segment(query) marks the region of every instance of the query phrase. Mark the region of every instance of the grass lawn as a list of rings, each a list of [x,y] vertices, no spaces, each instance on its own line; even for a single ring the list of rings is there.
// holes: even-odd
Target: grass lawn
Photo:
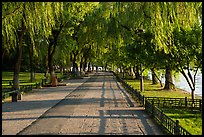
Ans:
[[[44,77],[44,73],[35,73],[35,80],[34,82],[30,82],[30,72],[20,72],[19,75],[19,79],[20,85],[29,85],[34,84],[38,82],[42,82],[42,79],[46,78]],[[13,72],[2,72],[2,88],[7,87],[9,87],[9,82],[13,80]],[[63,75],[60,73],[56,73],[57,75],[57,77],[61,77]]]
[[[30,73],[28,72],[20,72],[19,75],[19,79],[20,85],[24,83],[28,84],[32,84],[37,82],[41,82],[41,81],[44,77],[44,73],[35,73],[35,80],[34,82],[30,82]],[[2,86],[5,85],[9,85],[9,82],[13,80],[13,72],[2,72]]]
[[[193,135],[202,135],[202,112],[197,112],[197,113],[190,111],[192,110],[180,109],[163,109],[164,113],[168,116],[171,117],[174,121],[179,120],[179,125],[181,125],[183,127]]]
[[[44,73],[35,73],[35,80],[34,82],[30,82],[30,72],[20,72],[19,74],[19,78],[20,86],[25,85],[33,85],[39,82],[42,82],[42,79],[46,78],[44,77]],[[5,91],[6,92],[5,88],[9,88],[8,89],[12,87],[9,84],[9,82],[13,80],[13,72],[2,72],[2,95]],[[56,73],[58,78],[62,76],[62,74],[60,73]],[[11,99],[11,97],[9,97],[4,100],[5,101],[10,101]]]
[[[190,92],[185,92],[184,90],[176,88],[175,90],[167,91],[168,90],[163,90],[163,87],[160,86],[160,84],[153,85],[151,80],[146,80],[145,78],[144,83],[144,91],[140,93],[142,94],[140,95],[143,95],[147,97],[163,97],[182,98],[186,97],[191,98],[191,96]],[[126,82],[130,85],[139,91],[140,89],[140,80],[125,80],[125,82]],[[200,99],[203,97],[197,96],[196,97],[196,98],[200,98]]]
[[[198,113],[194,113],[191,111],[184,109],[164,109],[164,113],[168,116],[170,117],[174,120],[179,120],[180,125],[183,127],[192,134],[195,135],[201,135],[202,133],[202,112]],[[163,87],[160,86],[160,84],[152,85],[152,81],[150,80],[144,80],[144,91],[140,93],[146,97],[163,97],[182,98],[186,97],[191,98],[191,94],[180,89],[176,89],[171,91],[163,90]],[[140,81],[138,80],[124,80],[135,89],[140,89]],[[198,96],[194,97],[202,99],[202,97]]]

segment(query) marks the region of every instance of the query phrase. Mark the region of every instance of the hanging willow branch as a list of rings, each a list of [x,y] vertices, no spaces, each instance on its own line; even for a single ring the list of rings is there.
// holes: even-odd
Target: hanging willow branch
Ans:
[[[138,32],[143,32],[144,30],[139,27],[141,26],[143,22],[141,22],[138,28],[139,29],[134,30],[129,27],[128,26],[123,24],[115,18],[113,16],[113,19],[117,21],[120,25],[121,26],[127,30],[134,33],[134,34],[138,34]],[[133,33],[132,36],[134,36]]]
[[[2,15],[2,19],[4,19],[8,16],[14,15],[17,11],[21,9],[21,5],[23,4],[20,4],[19,6],[15,8],[12,12],[7,13],[4,15]]]

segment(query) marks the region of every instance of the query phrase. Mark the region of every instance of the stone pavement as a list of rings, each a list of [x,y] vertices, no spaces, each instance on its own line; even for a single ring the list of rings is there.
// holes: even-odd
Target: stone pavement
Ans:
[[[133,134],[138,135],[164,135],[160,128],[151,118],[144,110],[144,108],[139,106],[122,87],[115,79],[112,73],[106,72],[99,72],[90,78],[87,78],[75,80],[68,80],[68,86],[53,87],[41,89],[37,92],[26,94],[21,101],[17,102],[5,103],[2,106],[2,134],[6,135],[10,134],[29,135],[81,135],[79,134],[88,135],[125,134],[129,135]]]

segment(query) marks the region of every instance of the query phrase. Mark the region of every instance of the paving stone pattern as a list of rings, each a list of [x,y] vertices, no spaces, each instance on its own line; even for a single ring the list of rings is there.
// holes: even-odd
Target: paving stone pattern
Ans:
[[[101,135],[112,135],[110,134],[118,135],[163,135],[163,133],[158,125],[157,126],[150,116],[146,114],[143,107],[139,106],[115,79],[112,73],[106,72],[98,72],[89,78],[80,79],[77,81],[68,81],[68,86],[41,89],[44,91],[36,92],[26,96],[24,100],[17,102],[3,104],[2,129],[2,134],[36,135]],[[15,130],[15,126],[21,126]]]

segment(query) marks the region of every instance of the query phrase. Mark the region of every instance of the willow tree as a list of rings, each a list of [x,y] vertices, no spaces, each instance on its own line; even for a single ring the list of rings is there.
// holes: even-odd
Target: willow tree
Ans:
[[[55,63],[53,64],[60,66],[60,70],[62,74],[64,73],[65,69],[71,68],[72,65],[70,61],[70,55],[73,48],[74,46],[75,48],[75,44],[70,35],[69,29],[65,28],[64,28],[61,33],[60,38],[59,40],[58,38],[58,47],[57,45],[56,50],[53,58],[54,58],[53,62]]]
[[[63,10],[63,11],[61,14],[59,19],[57,19],[58,25],[53,27],[53,31],[57,32],[57,35],[52,35],[53,38],[50,40],[53,40],[49,42],[49,47],[48,51],[49,52],[51,48],[53,49],[51,52],[51,54],[48,53],[48,56],[49,62],[48,60],[50,73],[52,75],[54,75],[52,60],[55,50],[57,43],[58,38],[60,37],[60,32],[65,28],[69,28],[66,30],[70,31],[68,33],[70,34],[74,41],[75,41],[72,50],[73,48],[73,55],[74,55],[72,59],[74,63],[73,67],[76,68],[76,62],[75,62],[77,58],[78,52],[79,41],[78,36],[79,36],[78,32],[82,23],[84,19],[84,17],[87,13],[92,11],[97,5],[97,3],[93,3],[87,2],[88,3],[81,2],[83,3],[64,3]]]
[[[78,31],[78,37],[79,47],[78,45],[79,53],[79,57],[81,60],[81,65],[82,67],[84,63],[84,68],[89,64],[96,65],[96,66],[100,65],[104,65],[104,67],[107,62],[106,61],[104,57],[103,59],[103,55],[106,51],[106,47],[110,48],[111,44],[111,41],[108,34],[110,24],[109,23],[110,19],[111,7],[114,3],[99,3],[99,5],[93,11],[89,13],[84,17],[84,21],[82,22]],[[88,70],[90,70],[90,67],[88,67]]]
[[[120,49],[120,48],[122,44],[122,39],[120,35],[120,31],[118,27],[119,27],[117,23],[113,18],[117,12],[117,8],[115,8],[115,4],[117,3],[106,2],[108,3],[101,3],[101,7],[99,8],[96,20],[97,24],[97,37],[95,38],[98,46],[97,51],[97,57],[105,68],[106,71],[107,66],[115,67],[117,60],[114,59],[116,58],[110,58],[113,57],[112,54],[116,56],[118,55],[114,54],[114,53],[118,52],[116,50]],[[97,22],[98,19],[101,22]]]
[[[185,3],[181,2],[172,2],[174,3],[168,2],[165,2],[161,3],[155,3],[155,12],[153,17],[155,17],[155,21],[152,27],[155,33],[155,39],[157,43],[159,49],[163,48],[168,57],[172,56],[171,53],[172,49],[176,47],[176,45],[174,45],[173,32],[175,28],[181,28],[179,27],[187,28],[191,28],[197,22],[199,18],[200,10],[201,3],[193,2],[189,2]],[[166,76],[165,89],[171,89],[174,87],[171,72],[172,74],[172,69],[175,69],[175,63],[168,60],[166,60],[166,64],[168,64],[166,67]]]
[[[7,49],[8,50],[13,48],[17,51],[15,64],[14,75],[13,79],[14,83],[13,88],[18,90],[19,86],[19,74],[20,70],[22,53],[23,43],[24,39],[23,39],[25,32],[29,33],[31,39],[31,43],[35,43],[34,37],[35,33],[38,33],[44,36],[49,36],[51,27],[55,22],[52,19],[53,14],[57,13],[58,9],[57,11],[56,8],[54,13],[52,7],[57,7],[58,5],[52,3],[30,2],[3,2],[2,5],[2,28],[3,44],[3,48]]]
[[[46,2],[48,3],[40,2],[31,2],[21,3],[11,2],[9,3],[3,3],[2,10],[3,8],[2,21],[2,27],[3,31],[2,33],[4,41],[3,45],[5,49],[16,48],[19,50],[14,73],[14,87],[17,88],[19,87],[18,83],[18,74],[20,70],[20,64],[21,60],[22,48],[23,38],[24,32],[28,32],[31,39],[31,45],[35,43],[35,34],[38,33],[44,38],[48,40],[48,64],[51,75],[53,71],[52,59],[57,44],[57,40],[61,31],[63,27],[67,25],[67,20],[73,20],[74,23],[77,23],[79,19],[83,18],[84,14],[89,11],[94,3],[66,3],[66,4],[58,2],[59,3]],[[70,5],[67,7],[65,6]],[[62,9],[65,8],[66,10]]]
[[[129,44],[135,38],[138,32],[138,29],[142,28],[141,29],[153,32],[156,46],[155,49],[162,51],[168,56],[166,57],[171,56],[171,48],[175,47],[173,40],[173,36],[172,38],[174,28],[182,26],[187,28],[192,27],[199,17],[198,15],[202,16],[201,11],[201,3],[193,2],[138,2],[134,3],[119,3],[117,4],[119,12],[115,18],[120,24],[125,29],[132,33],[131,34],[123,37],[132,37],[129,40]],[[171,89],[175,87],[172,81],[172,69],[174,69],[174,63],[170,62],[166,59],[166,76],[165,89]]]
[[[85,16],[84,21],[79,32],[80,34],[79,36],[81,48],[80,49],[80,55],[81,53],[80,62],[80,68],[83,74],[86,69],[88,66],[88,71],[90,71],[90,64],[94,64],[99,61],[94,62],[98,56],[97,56],[100,51],[103,44],[100,44],[99,46],[98,42],[100,41],[100,37],[104,35],[105,30],[102,32],[99,26],[103,23],[101,19],[102,19],[101,12],[100,14],[99,9],[101,5],[99,3],[99,6],[90,13]]]
[[[138,39],[140,39],[140,34],[143,33],[143,29],[144,31],[142,24],[143,26],[142,13],[143,13],[141,9],[142,9],[142,3],[141,3],[135,2],[137,3],[116,3],[115,5],[115,9],[117,9],[117,11],[114,15],[113,13],[113,18],[116,23],[116,25],[120,31],[120,35],[119,36],[124,40],[121,40],[122,44],[127,46],[135,44],[139,46],[140,45],[142,44],[142,41]],[[142,73],[144,70],[143,68],[142,70],[142,65],[140,62],[140,69],[141,91],[143,91],[143,78]],[[137,61],[139,64],[139,58],[132,62],[135,62],[138,66]],[[135,54],[137,54],[136,52]],[[137,41],[138,40],[140,41]],[[128,47],[127,48],[128,50]],[[135,60],[135,57],[134,58]]]

